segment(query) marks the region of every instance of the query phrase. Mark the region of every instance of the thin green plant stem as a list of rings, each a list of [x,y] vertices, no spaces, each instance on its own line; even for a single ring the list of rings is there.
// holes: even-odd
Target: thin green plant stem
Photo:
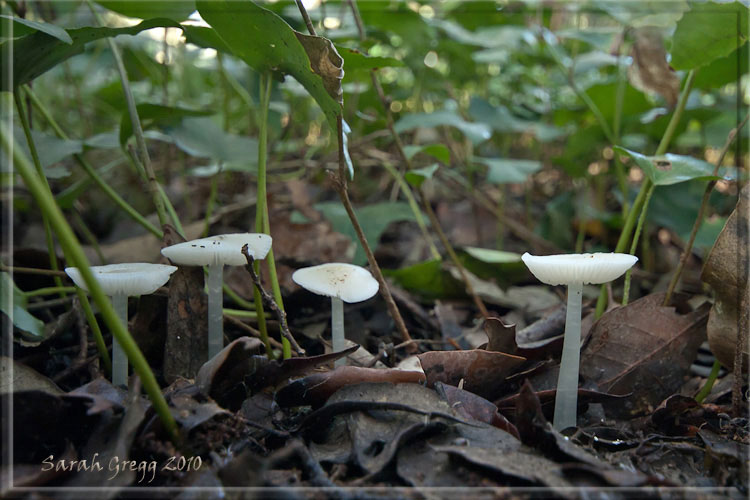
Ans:
[[[714,384],[717,379],[720,372],[721,366],[720,362],[718,360],[714,360],[711,371],[705,383],[694,399],[697,403],[702,404],[706,397],[710,394]]]
[[[687,76],[677,104],[663,136],[655,152],[655,156],[663,155],[668,148],[677,126],[679,124],[695,79],[696,70],[691,70]],[[630,237],[637,219],[644,207],[644,203],[648,192],[652,186],[650,179],[646,178],[643,182],[630,210],[624,224],[615,249],[616,254],[624,251],[630,241]],[[606,306],[606,291],[603,284],[596,306],[595,317],[599,318],[603,313]]]
[[[163,186],[157,183],[156,187],[162,200],[172,222],[174,226],[177,231],[181,236],[186,237],[185,230],[175,209],[165,192]]]
[[[100,328],[94,314],[86,293],[81,289],[75,286],[77,295],[85,316],[90,328],[102,361],[107,376],[111,376],[112,366],[108,351]]]
[[[151,223],[129,204],[113,189],[107,183],[85,159],[81,154],[75,154],[74,157],[84,171],[97,185],[104,193],[108,197],[121,209],[136,222],[160,239],[163,237],[163,232]],[[52,116],[46,107],[36,95],[29,87],[24,86],[25,92],[30,98],[33,105],[42,115],[58,137],[64,140],[69,140],[68,136]]]
[[[224,293],[237,305],[246,309],[251,310],[255,308],[254,303],[247,300],[241,297],[224,282],[223,287]]]
[[[23,297],[29,298],[64,293],[66,297],[67,293],[74,293],[76,290],[76,288],[72,286],[62,286],[45,287],[25,292],[23,292]]]
[[[624,66],[618,62],[618,81],[615,102],[615,111],[613,121],[613,133],[615,144],[619,144],[621,131],[622,113],[624,98],[624,94],[627,80],[625,75]],[[629,205],[627,180],[622,163],[620,160],[619,155],[615,155],[614,160],[614,166],[615,176],[623,198],[621,212],[623,217],[627,217],[630,207]]]
[[[648,189],[646,196],[636,228],[633,238],[629,253],[633,256],[636,252],[638,243],[641,232],[645,222],[649,204],[655,188],[653,184]],[[628,304],[632,272],[632,268],[626,272],[625,277],[622,304],[623,306]]]
[[[152,166],[136,105],[129,82],[127,74],[118,45],[113,38],[109,37],[107,41],[109,45],[121,83],[125,97],[134,135],[136,139],[136,145],[139,158],[147,174],[148,186],[156,209],[160,224],[163,226],[167,221],[167,214],[163,199],[160,193],[159,184]],[[87,3],[94,17],[100,25],[104,24],[92,1],[87,0]]]
[[[209,197],[207,201],[205,214],[204,221],[204,228],[202,232],[202,236],[204,237],[208,236],[210,227],[210,223],[217,196],[218,188],[218,178],[220,171],[212,176],[210,186]]]
[[[257,194],[255,227],[258,232],[270,234],[270,226],[267,210],[267,169],[268,111],[270,103],[271,83],[271,76],[269,72],[263,72],[260,76],[260,103],[257,120],[259,125],[258,152]],[[259,329],[262,340],[266,346],[267,354],[271,357],[270,347],[261,294],[258,288],[254,286],[254,299]],[[283,310],[273,254],[271,249],[265,259],[267,263],[274,293],[274,299],[279,307]],[[286,359],[291,356],[287,340],[282,337],[282,358]],[[260,276],[260,261],[254,261],[253,267],[257,275]]]
[[[32,135],[28,117],[26,113],[26,108],[21,100],[22,92],[19,88],[13,94],[17,111],[32,159],[37,172],[39,176],[43,181],[49,190],[49,186],[43,168],[39,159],[37,148]],[[50,269],[54,271],[59,270],[55,244],[49,221],[43,212],[42,219],[48,254]],[[63,288],[62,279],[58,276],[54,276],[53,281],[58,288]],[[66,291],[59,292],[62,299],[66,296]]]
[[[426,242],[428,242],[429,249],[433,259],[440,261],[442,258],[433,241],[430,235],[418,204],[403,176],[390,163],[386,162],[382,165],[394,178],[398,184],[410,207],[415,217],[417,224],[421,231]]]
[[[258,315],[253,311],[242,310],[227,308],[223,308],[223,314],[232,316],[255,319]]]
[[[70,263],[78,268],[91,294],[112,334],[125,351],[152,403],[154,409],[172,440],[177,443],[180,437],[177,425],[171,413],[152,371],[133,338],[119,319],[109,299],[105,294],[90,269],[90,265],[84,251],[60,209],[56,204],[52,193],[47,189],[29,161],[18,147],[14,147],[12,138],[3,126],[0,131],[3,149],[13,156],[14,168],[21,176],[27,188],[36,201],[41,210],[46,213],[62,247]]]

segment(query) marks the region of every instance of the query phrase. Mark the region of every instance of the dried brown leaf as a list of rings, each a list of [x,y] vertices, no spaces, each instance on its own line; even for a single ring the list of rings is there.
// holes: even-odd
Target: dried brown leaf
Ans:
[[[437,381],[450,385],[457,386],[463,380],[463,388],[488,399],[495,397],[502,389],[505,377],[526,360],[526,358],[503,353],[476,349],[463,351],[432,351],[417,355],[427,378],[427,386],[432,387]]]
[[[628,74],[631,84],[636,88],[645,92],[652,92],[662,95],[671,108],[677,103],[680,90],[680,81],[673,69],[668,64],[663,40],[659,31],[654,28],[642,28],[634,31],[634,42],[631,53],[634,62],[628,69]]]
[[[581,353],[581,376],[597,384],[601,391],[620,394],[632,392],[632,396],[619,402],[608,405],[607,409],[617,413],[634,415],[642,413],[656,406],[665,398],[675,393],[683,383],[683,378],[696,356],[699,346],[705,339],[705,326],[709,308],[705,306],[685,314],[678,313],[675,307],[662,307],[664,293],[647,295],[627,305],[604,314],[593,327],[590,341]]]

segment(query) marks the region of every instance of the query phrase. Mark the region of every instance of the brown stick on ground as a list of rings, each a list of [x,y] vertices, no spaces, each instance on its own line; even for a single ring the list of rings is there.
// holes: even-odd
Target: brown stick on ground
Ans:
[[[411,339],[402,317],[392,297],[387,283],[384,278],[372,251],[366,239],[349,199],[346,176],[346,168],[344,156],[343,135],[343,108],[337,117],[338,163],[339,163],[338,180],[333,175],[333,186],[339,195],[359,240],[366,254],[371,270],[379,284],[380,292],[385,301],[390,314],[394,321],[395,325],[401,336],[403,341],[410,341]],[[311,35],[317,35],[302,2],[297,0],[297,5]]]
[[[292,348],[298,353],[303,356],[305,355],[305,350],[299,346],[289,330],[286,318],[286,313],[278,305],[272,296],[263,287],[259,277],[253,268],[254,259],[249,253],[247,243],[242,248],[242,252],[245,257],[247,262],[246,269],[250,275],[253,282],[259,291],[264,304],[267,307],[275,313],[279,321],[279,325],[281,333],[290,343]]]
[[[371,271],[378,282],[381,295],[385,301],[390,314],[394,321],[396,328],[399,332],[403,341],[411,340],[408,330],[390,292],[389,287],[383,276],[379,266],[369,245],[349,199],[346,175],[347,171],[344,157],[343,134],[343,116],[338,114],[337,121],[339,160],[338,176],[331,175],[334,188],[338,193],[368,260]]]
[[[424,208],[437,235],[453,263],[457,267],[464,282],[467,292],[471,297],[484,319],[490,316],[484,303],[474,290],[469,280],[465,269],[457,256],[453,247],[443,230],[423,190],[419,187],[417,192]],[[379,81],[375,70],[371,70],[371,80],[385,113],[386,123],[395,144],[404,167],[410,171],[412,167],[411,162],[405,152],[402,141],[395,129],[392,115],[390,109],[390,104]],[[352,11],[359,34],[360,40],[365,41],[366,36],[363,23],[355,0],[349,0],[349,4]]]

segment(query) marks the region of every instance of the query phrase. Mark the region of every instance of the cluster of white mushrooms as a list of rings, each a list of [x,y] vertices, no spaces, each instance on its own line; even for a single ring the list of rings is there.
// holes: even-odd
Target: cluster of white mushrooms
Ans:
[[[207,266],[206,286],[208,295],[208,357],[212,359],[223,347],[222,286],[224,265],[238,266],[246,264],[246,258],[242,251],[243,246],[247,245],[247,253],[256,260],[265,258],[271,247],[272,239],[269,235],[257,233],[240,233],[214,236],[181,243],[164,248],[161,253],[177,266]],[[344,350],[345,346],[343,319],[343,302],[351,303],[367,300],[376,294],[379,288],[378,283],[365,268],[343,263],[332,263],[296,270],[292,279],[302,287],[317,294],[332,297],[332,342],[334,351]],[[112,298],[113,305],[121,321],[127,325],[127,297],[151,294],[165,284],[178,267],[166,265],[142,263],[124,263],[101,266],[93,266],[91,270],[106,294]],[[120,345],[113,339],[113,358],[112,379],[113,385],[127,385],[128,361]],[[78,269],[72,267],[64,269],[76,285],[88,291]]]
[[[576,413],[581,336],[582,285],[607,283],[619,277],[635,264],[637,258],[628,254],[606,253],[536,256],[525,253],[521,258],[535,277],[546,284],[568,286],[568,295],[564,343],[558,380],[553,426],[559,430],[576,425]],[[269,235],[256,233],[241,233],[215,236],[189,241],[164,248],[161,253],[175,264],[183,266],[207,266],[208,320],[208,357],[212,358],[223,348],[222,285],[224,265],[246,265],[246,258],[241,249],[247,244],[247,253],[255,259],[264,259],[271,249],[272,239]],[[332,305],[332,349],[337,352],[347,348],[344,333],[343,303],[357,303],[373,297],[379,291],[379,284],[368,271],[361,267],[344,263],[329,263],[297,270],[292,277],[294,282],[311,292],[330,297]],[[138,296],[152,293],[165,284],[178,267],[156,264],[131,263],[91,267],[92,271],[107,295],[112,298],[113,305],[123,323],[127,324],[127,301],[129,296]],[[114,339],[112,380],[114,385],[127,385],[128,361],[119,344]],[[66,272],[77,285],[88,291],[77,268],[67,268]],[[345,364],[346,360],[336,361],[337,366]]]

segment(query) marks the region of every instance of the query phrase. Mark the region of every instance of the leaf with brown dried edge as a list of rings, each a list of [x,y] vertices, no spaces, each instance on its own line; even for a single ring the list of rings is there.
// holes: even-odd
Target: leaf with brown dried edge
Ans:
[[[380,369],[350,366],[341,366],[331,371],[316,373],[294,381],[277,392],[275,399],[280,406],[287,407],[310,405],[314,407],[324,404],[330,396],[344,386],[368,382],[383,382],[395,384],[406,383],[421,383],[425,381],[425,376],[422,372],[391,369]]]
[[[313,72],[322,78],[325,89],[331,97],[341,104],[343,104],[343,95],[342,82],[344,75],[343,65],[344,61],[333,44],[329,39],[323,37],[311,35],[307,35],[294,31],[295,35],[308,55]]]
[[[746,295],[748,286],[748,262],[750,262],[750,246],[747,229],[741,230],[749,227],[750,201],[750,184],[742,189],[737,205],[718,237],[708,257],[702,273],[701,279],[712,287],[716,293],[716,300],[710,312],[707,327],[707,336],[712,352],[723,365],[731,369],[734,365],[738,331],[743,317],[746,326],[750,308]],[[748,372],[748,364],[747,360],[749,349],[745,341],[743,372]]]
[[[705,339],[705,327],[708,315],[708,304],[682,315],[673,307],[663,307],[664,292],[643,297],[627,305],[604,314],[593,327],[590,341],[581,354],[581,375],[597,384],[601,391],[615,393],[634,392],[631,397],[609,404],[606,409],[614,414],[623,416],[640,414],[656,406],[665,398],[675,393],[683,385],[683,378],[696,356],[699,346]],[[674,300],[679,304],[679,297]]]
[[[199,320],[207,318],[207,296],[204,292],[204,272],[202,267],[190,267],[178,266],[178,270],[170,276],[167,309],[168,315],[166,341],[164,347],[164,377],[168,383],[172,383],[179,377],[194,378],[201,367],[207,360],[208,322]],[[170,225],[164,225],[164,244],[168,246],[186,241]]]
[[[520,440],[519,433],[515,426],[506,419],[503,415],[499,413],[497,407],[489,401],[471,392],[449,385],[439,382],[435,382],[435,391],[461,416],[468,419],[472,419],[492,425],[509,433]]]
[[[667,61],[667,56],[662,37],[657,28],[642,28],[634,31],[635,38],[631,53],[634,62],[628,69],[628,76],[631,83],[635,88],[645,92],[653,92],[662,95],[670,107],[674,107],[679,96],[680,88],[680,81],[676,74]]]
[[[268,387],[275,387],[290,377],[300,375],[321,365],[334,361],[355,351],[359,346],[354,346],[341,352],[302,358],[290,358],[282,361],[270,360],[265,356],[253,355],[253,352],[258,350],[262,344],[257,338],[241,337],[231,343],[200,368],[196,380],[196,384],[203,394],[210,396],[222,407],[235,411],[240,408],[245,398]]]
[[[457,387],[461,380],[465,380],[462,388],[491,400],[502,388],[504,378],[527,359],[525,358],[504,353],[475,349],[477,350],[453,351],[432,351],[417,355],[421,364],[426,376],[428,386],[433,387],[436,382],[440,382]]]

